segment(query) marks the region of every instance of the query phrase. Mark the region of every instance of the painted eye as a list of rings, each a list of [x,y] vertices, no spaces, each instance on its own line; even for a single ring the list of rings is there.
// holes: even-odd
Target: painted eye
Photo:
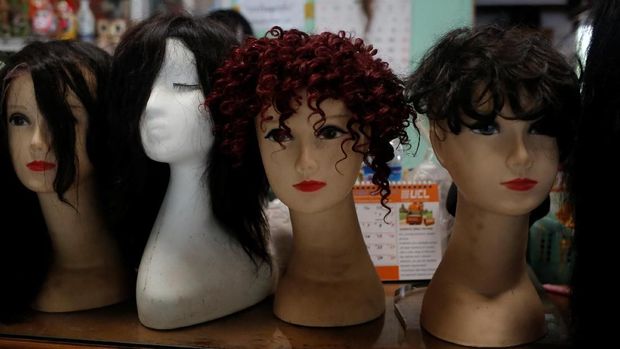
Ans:
[[[500,126],[495,123],[489,123],[479,122],[469,127],[472,132],[476,134],[479,134],[487,136],[499,133],[499,127]]]
[[[316,135],[318,138],[327,140],[334,139],[341,137],[343,135],[349,133],[338,127],[332,125],[328,125],[323,127],[321,127],[317,132],[316,130]]]
[[[201,89],[199,84],[191,84],[177,83],[173,83],[173,88],[178,91],[183,92],[193,91]]]
[[[552,137],[557,137],[557,130],[553,126],[548,118],[541,118],[531,123],[529,129],[529,133],[535,135],[540,135]]]
[[[8,123],[13,126],[27,126],[31,124],[30,119],[26,116],[20,113],[13,113],[15,114],[11,114],[8,120]]]
[[[293,138],[289,131],[286,130],[281,128],[275,128],[271,130],[266,134],[265,139],[266,139],[280,143],[284,142],[289,141]]]

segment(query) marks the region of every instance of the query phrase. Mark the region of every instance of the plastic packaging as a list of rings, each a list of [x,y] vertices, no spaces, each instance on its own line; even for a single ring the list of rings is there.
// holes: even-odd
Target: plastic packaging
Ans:
[[[58,20],[53,7],[49,0],[31,0],[30,3],[29,13],[31,20],[32,33],[36,36],[51,38],[55,36],[58,28]]]
[[[90,42],[95,42],[95,32],[96,24],[94,15],[91,9],[89,0],[81,0],[79,9],[77,14],[78,28],[78,35],[80,40]]]
[[[72,5],[69,1],[64,0],[60,0],[56,2],[56,9],[58,21],[58,39],[65,40],[69,40],[77,38],[77,21],[74,7]]]

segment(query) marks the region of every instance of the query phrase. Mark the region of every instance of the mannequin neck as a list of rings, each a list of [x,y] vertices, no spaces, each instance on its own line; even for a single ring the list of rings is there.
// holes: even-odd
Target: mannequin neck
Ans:
[[[170,183],[184,181],[188,183],[194,185],[204,183],[203,179],[205,176],[206,170],[206,166],[204,163],[204,159],[201,159],[201,161],[182,161],[170,163]]]
[[[108,253],[112,250],[117,253],[115,245],[108,231],[96,198],[93,178],[87,178],[72,186],[64,195],[66,202],[61,201],[55,192],[47,193],[38,193],[39,201],[52,243],[54,265],[61,268],[74,269],[79,269],[104,265],[109,262]]]
[[[207,231],[211,233],[219,229],[219,225],[213,224],[212,211],[210,205],[210,197],[206,181],[205,172],[206,167],[200,164],[176,163],[170,165],[170,177],[168,187],[157,218],[153,228],[153,232],[158,231],[158,234],[163,234],[175,240],[187,238],[187,234],[191,235]]]
[[[543,336],[545,332],[544,308],[527,272],[527,266],[525,258],[528,235],[528,214],[517,216],[502,215],[484,210],[459,196],[457,206],[455,222],[446,252],[427,289],[423,300],[420,319],[422,327],[435,336],[444,340],[462,345],[481,347],[499,347],[512,346],[531,342]]]
[[[484,210],[459,196],[453,230],[442,264],[462,265],[458,272],[463,282],[485,294],[504,291],[512,286],[527,273],[526,257],[529,223],[529,214],[517,216],[504,215]]]
[[[336,264],[348,265],[350,258],[361,258],[367,256],[367,250],[361,232],[351,193],[346,198],[333,207],[318,213],[307,213],[290,211],[294,240],[292,256],[292,262],[312,260],[312,268],[303,272],[309,276],[308,272],[315,271],[320,275],[324,275],[324,268],[331,269]]]
[[[208,207],[209,194],[205,174],[206,166],[202,164],[188,163],[177,163],[175,164],[170,164],[170,176],[169,183],[166,194],[166,201],[172,200],[176,203],[183,203],[190,204],[196,209],[200,209],[205,214],[210,215],[211,210]]]
[[[304,248],[322,248],[337,249],[344,248],[342,243],[337,243],[346,239],[351,239],[358,240],[361,236],[361,232],[358,221],[352,194],[349,194],[346,198],[339,202],[335,205],[323,211],[315,213],[305,213],[290,209],[291,222],[295,237],[296,245],[299,244]]]
[[[300,325],[326,327],[351,325],[366,322],[376,318],[384,312],[384,291],[365,245],[359,224],[352,195],[350,194],[336,205],[324,211],[316,213],[290,212],[293,231],[293,248],[286,271],[279,283],[274,302],[274,314],[284,321]]]
[[[33,305],[34,309],[50,312],[61,312],[83,310],[101,307],[120,302],[129,296],[129,280],[127,271],[124,267],[118,246],[107,229],[96,198],[93,178],[86,178],[75,184],[65,193],[66,202],[61,201],[55,192],[38,194],[39,201],[51,240],[52,248],[52,262],[46,279]]]

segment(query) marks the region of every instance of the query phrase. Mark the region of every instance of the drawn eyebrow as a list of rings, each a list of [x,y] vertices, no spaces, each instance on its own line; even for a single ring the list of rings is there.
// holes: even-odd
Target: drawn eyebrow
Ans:
[[[353,116],[349,114],[340,113],[338,114],[326,114],[326,119],[334,119],[345,118],[349,118]]]
[[[7,109],[11,108],[16,109],[27,110],[29,109],[25,106],[27,105],[19,104],[7,104]]]

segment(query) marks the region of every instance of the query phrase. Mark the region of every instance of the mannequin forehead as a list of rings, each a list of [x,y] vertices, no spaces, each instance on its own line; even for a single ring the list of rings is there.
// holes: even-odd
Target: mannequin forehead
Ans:
[[[174,38],[170,38],[166,40],[166,50],[163,63],[159,75],[169,77],[180,77],[197,76],[196,63],[195,55],[193,53],[181,40]]]
[[[27,71],[25,71],[16,76],[11,82],[9,86],[7,97],[7,102],[8,106],[17,106],[21,107],[30,106],[36,103],[36,100],[32,97],[34,97],[34,86],[32,78],[31,73]]]
[[[29,71],[25,70],[14,77],[9,86],[7,97],[7,105],[12,107],[28,109],[29,108],[34,108],[39,109],[35,95],[34,82],[32,78],[32,74]],[[79,119],[86,119],[84,106],[73,90],[67,87],[66,94],[66,100],[68,105],[72,108],[75,117]],[[93,75],[89,73],[85,73],[85,77],[91,89],[92,77],[90,80],[88,77]],[[79,109],[81,112],[76,113],[75,109]]]
[[[479,83],[474,86],[471,102],[471,104],[477,112],[484,114],[489,114],[493,111],[495,102],[491,93],[484,84]],[[538,106],[528,91],[522,87],[517,88],[517,97],[519,105],[524,111],[530,111],[536,109]],[[509,103],[508,96],[504,95],[500,97],[503,98],[504,103],[501,111],[499,111],[498,115],[506,118],[514,118],[515,116]],[[510,109],[509,115],[503,113],[507,107]]]

